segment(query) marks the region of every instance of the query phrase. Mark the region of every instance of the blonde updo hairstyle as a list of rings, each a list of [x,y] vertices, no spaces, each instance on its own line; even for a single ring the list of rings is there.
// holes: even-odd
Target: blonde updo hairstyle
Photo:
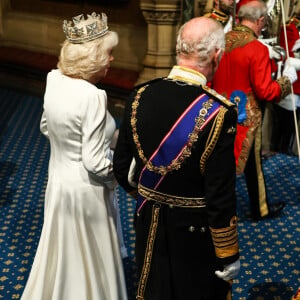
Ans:
[[[59,60],[57,66],[63,74],[69,76],[83,79],[88,80],[96,73],[100,72],[105,69],[109,62],[111,50],[117,46],[118,42],[118,36],[116,32],[112,31],[108,31],[105,35],[92,41],[87,42],[79,44],[71,43],[66,39],[63,44],[60,53]]]

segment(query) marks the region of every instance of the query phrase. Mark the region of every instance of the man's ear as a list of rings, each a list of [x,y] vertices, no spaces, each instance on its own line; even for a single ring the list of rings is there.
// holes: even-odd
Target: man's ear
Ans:
[[[214,57],[214,61],[216,65],[219,64],[220,61],[223,54],[223,49],[217,49],[215,52]]]
[[[262,21],[264,17],[265,16],[260,16],[262,17],[258,17],[260,18],[256,20],[256,24],[259,26]]]

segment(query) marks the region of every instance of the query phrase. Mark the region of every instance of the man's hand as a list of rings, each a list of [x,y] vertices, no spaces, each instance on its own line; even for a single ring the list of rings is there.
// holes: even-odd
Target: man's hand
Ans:
[[[294,67],[297,70],[295,71],[299,71],[300,69],[300,59],[298,58],[290,57],[286,60],[285,64],[289,64],[289,65]]]
[[[298,79],[296,69],[293,65],[293,60],[292,62],[291,58],[288,58],[285,63],[284,69],[282,75],[288,77],[292,84]]]
[[[222,271],[215,271],[216,276],[224,280],[224,281],[228,281],[236,277],[238,274],[240,270],[240,261],[238,258],[238,260],[231,264],[224,266],[224,270]]]

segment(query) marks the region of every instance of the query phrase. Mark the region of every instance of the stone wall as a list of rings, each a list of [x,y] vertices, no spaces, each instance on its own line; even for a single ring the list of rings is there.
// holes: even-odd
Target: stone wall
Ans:
[[[70,1],[22,0],[1,0],[0,19],[0,45],[17,47],[44,53],[48,53],[58,55],[61,43],[64,41],[64,35],[62,31],[62,23],[64,19],[70,20],[72,17],[81,13],[90,13],[94,11],[107,13],[109,26],[111,30],[118,32],[120,39],[119,44],[114,53],[115,59],[113,63],[116,67],[140,71],[143,67],[143,61],[147,48],[147,26],[139,7],[139,0],[129,0],[119,5],[83,5],[81,1],[74,1],[73,5]]]

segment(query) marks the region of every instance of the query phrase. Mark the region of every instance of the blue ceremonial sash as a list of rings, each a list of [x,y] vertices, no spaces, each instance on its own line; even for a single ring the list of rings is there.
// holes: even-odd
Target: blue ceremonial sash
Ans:
[[[149,160],[155,166],[168,166],[174,159],[178,158],[189,140],[189,134],[194,130],[196,119],[199,115],[200,110],[203,108],[203,104],[207,102],[210,98],[207,94],[202,94],[194,100],[178,119],[167,134],[165,136],[158,147],[151,156]],[[150,189],[156,190],[166,175],[162,175],[153,171],[148,170],[145,165],[140,174],[139,183],[140,184]],[[216,101],[213,101],[211,107],[207,111],[206,115],[204,116],[205,120],[201,126],[200,130],[204,128],[207,123],[217,114],[220,108],[220,104]],[[137,214],[147,200],[138,193],[137,202]]]

